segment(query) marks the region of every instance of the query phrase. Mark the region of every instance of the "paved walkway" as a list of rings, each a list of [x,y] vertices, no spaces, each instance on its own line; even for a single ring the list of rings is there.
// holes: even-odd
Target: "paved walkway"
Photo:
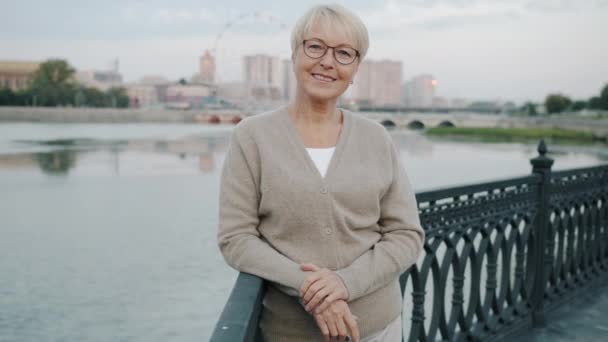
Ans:
[[[547,325],[543,328],[533,329],[513,340],[524,342],[560,342],[564,341],[573,342],[591,342],[608,341],[608,279],[598,288],[585,294],[569,303],[565,304],[549,314],[546,318]]]

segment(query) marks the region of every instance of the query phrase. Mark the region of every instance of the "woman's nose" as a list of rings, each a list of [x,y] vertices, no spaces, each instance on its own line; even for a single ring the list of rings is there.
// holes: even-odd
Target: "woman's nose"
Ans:
[[[321,59],[320,63],[322,67],[329,69],[333,68],[335,64],[334,63],[336,62],[334,58],[333,48],[328,48],[325,54]]]

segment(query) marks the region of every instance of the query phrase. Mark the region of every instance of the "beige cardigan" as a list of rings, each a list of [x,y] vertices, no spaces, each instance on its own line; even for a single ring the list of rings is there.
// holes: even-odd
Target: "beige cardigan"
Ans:
[[[415,196],[388,133],[382,126],[370,120],[344,110],[343,127],[325,178],[321,177],[290,119],[285,106],[277,110],[245,119],[235,127],[224,163],[221,179],[218,243],[227,263],[239,271],[255,274],[271,282],[264,300],[264,308],[260,322],[265,341],[319,341],[321,336],[314,320],[299,303],[298,290],[308,274],[299,270],[299,263],[310,263],[337,271],[347,287],[349,308],[358,318],[362,338],[381,330],[401,313],[402,305],[398,276],[415,263],[422,250],[424,234],[420,224]]]

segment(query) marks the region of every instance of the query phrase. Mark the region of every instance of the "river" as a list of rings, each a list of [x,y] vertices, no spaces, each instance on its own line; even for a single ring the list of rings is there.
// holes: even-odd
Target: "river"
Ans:
[[[189,124],[77,124],[1,123],[0,131],[0,341],[207,341],[223,307],[237,273],[225,265],[216,244],[218,180],[232,126],[212,126]],[[432,140],[417,132],[393,131],[393,136],[412,184],[417,191],[524,175],[531,171],[529,159],[536,156],[536,143],[481,143]],[[606,147],[550,145],[550,156],[555,159],[554,170],[595,165],[608,162]]]

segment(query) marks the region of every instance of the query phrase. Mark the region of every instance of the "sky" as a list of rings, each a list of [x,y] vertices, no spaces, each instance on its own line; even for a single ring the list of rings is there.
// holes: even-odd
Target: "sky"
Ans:
[[[358,1],[333,1],[347,7],[360,16],[370,32],[369,59],[402,60],[404,82],[419,74],[431,74],[438,80],[436,95],[451,98],[465,98],[473,100],[540,101],[549,93],[561,93],[576,99],[585,99],[596,95],[608,81],[608,0],[410,0]],[[310,6],[321,3],[317,1],[241,0],[208,1],[204,0],[149,0],[143,1],[121,0],[88,1],[60,0],[0,0],[0,60],[28,60],[41,61],[51,58],[64,58],[78,70],[108,70],[113,60],[118,58],[120,71],[128,83],[147,75],[161,75],[173,80],[190,77],[198,71],[198,58],[208,49],[215,52],[219,81],[233,81],[241,78],[242,55],[260,53],[290,58],[289,36],[293,24]]]

